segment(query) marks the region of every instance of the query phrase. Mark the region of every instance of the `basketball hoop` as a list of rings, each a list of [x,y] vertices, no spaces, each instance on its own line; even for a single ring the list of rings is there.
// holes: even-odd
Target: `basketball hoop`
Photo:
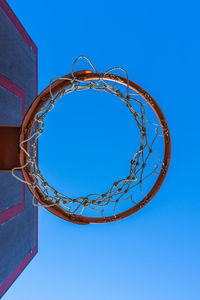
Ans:
[[[26,183],[33,195],[33,204],[38,205],[35,201],[35,199],[43,206],[52,213],[61,218],[77,224],[104,223],[120,220],[133,214],[145,206],[155,195],[161,186],[166,176],[170,162],[171,150],[171,142],[169,130],[164,114],[156,102],[145,90],[135,83],[129,80],[126,71],[120,68],[113,68],[103,73],[98,72],[86,57],[81,56],[74,61],[72,73],[65,76],[51,81],[49,86],[37,97],[31,106],[25,117],[21,127],[20,142],[20,167],[14,168],[12,171],[13,176]],[[140,146],[134,154],[130,164],[130,171],[127,177],[114,182],[110,188],[103,194],[91,194],[74,198],[70,197],[58,192],[54,187],[50,186],[40,171],[37,160],[37,144],[39,136],[43,133],[44,124],[44,120],[47,113],[54,108],[54,104],[62,97],[72,92],[78,91],[89,90],[87,89],[100,90],[120,98],[127,107],[131,113],[136,123],[139,130]],[[94,71],[85,70],[74,72],[74,66],[79,58],[84,58],[88,60],[92,66]],[[158,139],[161,139],[163,144],[163,157],[159,158],[154,152],[153,147]],[[146,110],[146,106],[153,111],[159,123],[154,123],[147,119]],[[147,178],[153,178],[148,192],[144,193],[142,187]],[[123,70],[126,74],[125,78],[121,76],[109,73],[116,70]],[[21,170],[24,178],[24,180],[15,175],[15,171]],[[123,211],[123,203],[129,203],[129,208]],[[140,196],[135,198],[135,190],[138,189]],[[151,142],[148,135],[150,127],[152,132],[150,134]],[[119,206],[121,210],[117,212]],[[111,215],[106,215],[111,211]]]

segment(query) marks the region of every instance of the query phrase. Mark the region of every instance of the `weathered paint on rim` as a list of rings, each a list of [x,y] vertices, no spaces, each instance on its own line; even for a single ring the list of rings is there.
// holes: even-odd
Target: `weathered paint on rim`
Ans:
[[[142,208],[154,197],[160,188],[166,176],[169,167],[171,155],[171,141],[169,129],[165,116],[157,103],[145,90],[135,83],[129,80],[129,87],[143,97],[149,104],[154,111],[158,118],[163,132],[164,142],[164,152],[163,165],[159,175],[155,183],[147,195],[135,206],[125,211],[114,216],[100,217],[92,217],[82,216],[75,214],[71,214],[65,211],[62,207],[57,204],[45,208],[57,216],[65,220],[78,224],[85,225],[91,223],[106,223],[120,220],[129,216],[140,210]],[[46,87],[32,104],[25,117],[22,124],[20,138],[20,143],[30,137],[33,126],[35,122],[34,117],[49,100],[50,98],[49,87]],[[84,81],[91,80],[98,80],[100,75],[107,81],[115,81],[126,86],[127,86],[127,79],[117,75],[106,73],[108,74],[98,74],[87,70],[84,70],[73,73],[76,79]],[[52,94],[54,95],[63,89],[71,85],[70,80],[64,80],[64,78],[73,78],[71,73],[52,83],[51,88]],[[34,190],[37,201],[43,205],[52,204],[53,202],[49,200],[44,200],[44,195],[38,184]],[[21,169],[25,180],[30,183],[34,181],[34,177],[30,175],[28,167]],[[25,165],[26,159],[26,153],[20,148],[20,162],[21,166]],[[25,142],[22,146],[28,151],[30,147],[30,141]],[[33,188],[28,184],[29,189],[33,194]]]

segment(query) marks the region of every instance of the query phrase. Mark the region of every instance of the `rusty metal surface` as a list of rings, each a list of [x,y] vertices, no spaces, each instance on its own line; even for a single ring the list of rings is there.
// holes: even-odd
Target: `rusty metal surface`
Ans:
[[[14,167],[19,166],[20,166],[19,159],[19,140],[21,127],[19,126],[0,126],[0,171],[11,171]]]

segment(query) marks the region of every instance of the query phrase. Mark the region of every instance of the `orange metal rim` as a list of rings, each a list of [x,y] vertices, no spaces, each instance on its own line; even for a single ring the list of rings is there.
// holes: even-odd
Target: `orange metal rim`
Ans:
[[[164,152],[163,165],[160,173],[155,183],[147,195],[135,206],[125,211],[114,216],[100,217],[90,217],[67,213],[62,207],[57,204],[45,208],[55,215],[65,220],[78,224],[85,225],[91,223],[107,223],[123,219],[133,214],[143,208],[156,194],[164,181],[169,167],[171,155],[171,141],[169,128],[165,116],[157,103],[145,90],[135,83],[129,80],[129,87],[143,97],[149,104],[157,116],[162,128],[164,140]],[[32,104],[25,117],[22,124],[20,138],[20,142],[29,138],[31,134],[31,131],[35,122],[34,117],[49,100],[50,98],[49,87],[46,87]],[[127,79],[118,75],[110,74],[99,74],[86,70],[80,71],[74,73],[75,78],[83,81],[94,80],[98,80],[100,76],[104,76],[104,80],[109,81],[115,81],[126,86],[127,86]],[[70,80],[64,80],[64,78],[72,78],[72,74],[69,74],[51,84],[51,89],[53,96],[63,89],[71,85]],[[28,187],[32,193],[34,193],[38,202],[43,205],[52,204],[53,202],[44,200],[44,195],[39,185],[33,190],[30,184]],[[30,183],[34,181],[34,177],[29,174],[27,167],[22,169],[23,176],[26,181]],[[26,153],[20,148],[20,164],[25,166],[26,158]],[[30,141],[25,142],[22,146],[28,151],[30,146]]]

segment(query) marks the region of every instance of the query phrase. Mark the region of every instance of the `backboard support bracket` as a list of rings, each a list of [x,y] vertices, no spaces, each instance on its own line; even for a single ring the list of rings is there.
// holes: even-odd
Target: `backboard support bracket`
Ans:
[[[0,126],[0,171],[10,171],[14,168],[20,166],[19,159],[19,139],[21,128],[21,126]]]

